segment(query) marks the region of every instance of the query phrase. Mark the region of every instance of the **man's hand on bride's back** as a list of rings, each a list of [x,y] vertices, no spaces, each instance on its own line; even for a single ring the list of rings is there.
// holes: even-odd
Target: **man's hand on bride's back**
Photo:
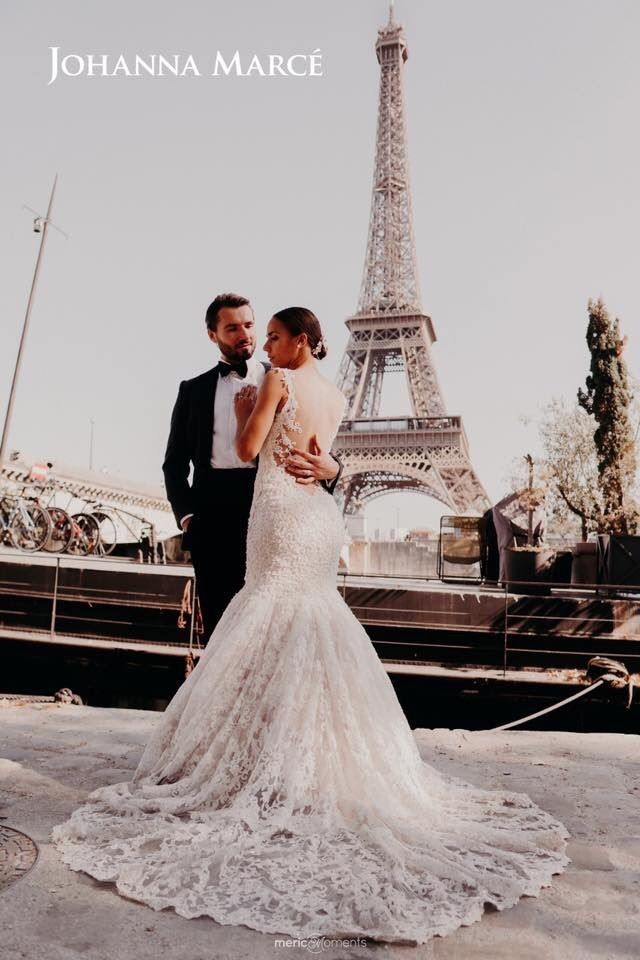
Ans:
[[[294,447],[290,456],[286,462],[285,467],[286,471],[295,477],[298,483],[307,484],[323,480],[332,480],[337,474],[339,468],[336,461],[327,451],[323,451],[318,442],[316,434],[311,437],[309,451]]]

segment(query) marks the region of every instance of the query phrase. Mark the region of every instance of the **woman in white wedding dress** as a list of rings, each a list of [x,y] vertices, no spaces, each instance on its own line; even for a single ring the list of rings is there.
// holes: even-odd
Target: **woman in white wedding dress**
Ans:
[[[525,894],[536,895],[566,864],[564,827],[523,794],[486,791],[443,775],[423,761],[390,681],[368,637],[337,591],[336,572],[346,530],[337,503],[317,484],[301,485],[283,466],[293,446],[304,447],[315,432],[329,450],[344,412],[344,395],[319,372],[316,360],[325,350],[318,321],[310,311],[292,307],[270,320],[266,349],[274,365],[254,399],[246,387],[237,403],[239,456],[248,460],[261,450],[248,529],[246,583],[228,605],[198,663],[157,722],[132,781],[99,788],[51,835],[65,863],[102,881],[113,881],[121,894],[159,910],[169,906],[186,919],[206,915],[223,924],[243,924],[259,931],[305,937],[324,935],[422,943],[479,919],[487,902],[502,910]]]

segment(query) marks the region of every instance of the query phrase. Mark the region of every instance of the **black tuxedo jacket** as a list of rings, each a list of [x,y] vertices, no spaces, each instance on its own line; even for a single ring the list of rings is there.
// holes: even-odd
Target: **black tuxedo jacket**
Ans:
[[[213,438],[213,424],[215,396],[219,373],[217,366],[198,376],[181,382],[172,414],[168,441],[163,466],[163,470],[167,495],[178,524],[185,515],[197,512],[199,497],[207,495],[206,481],[210,467]],[[339,465],[338,475],[331,481],[322,481],[322,485],[332,494],[342,473],[343,465],[339,458],[332,454]],[[191,463],[194,469],[192,484],[188,483]],[[263,362],[265,369],[270,370],[270,364]]]

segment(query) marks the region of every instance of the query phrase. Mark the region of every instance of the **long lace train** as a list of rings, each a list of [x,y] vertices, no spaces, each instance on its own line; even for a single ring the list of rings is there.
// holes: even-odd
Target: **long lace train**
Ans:
[[[291,371],[285,371],[290,401],[277,419],[261,457],[249,528],[246,584],[226,608],[198,664],[159,719],[132,781],[96,789],[67,822],[54,828],[52,837],[67,865],[114,884],[120,893],[157,909],[172,907],[183,917],[207,915],[224,924],[244,924],[259,931],[304,937],[337,935],[422,942],[480,918],[486,902],[500,909],[513,905],[523,894],[536,895],[566,863],[564,827],[522,794],[486,791],[443,775],[423,761],[389,679],[367,635],[336,589],[334,577],[345,528],[335,501],[319,488],[309,493],[284,472],[272,455],[296,412]]]

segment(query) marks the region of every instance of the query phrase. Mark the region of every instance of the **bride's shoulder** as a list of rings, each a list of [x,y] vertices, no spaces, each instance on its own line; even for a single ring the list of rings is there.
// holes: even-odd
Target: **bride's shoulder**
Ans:
[[[274,367],[270,367],[265,373],[263,380],[267,387],[272,389],[279,385],[281,387],[288,382],[288,374],[291,372],[286,369],[288,368]]]

